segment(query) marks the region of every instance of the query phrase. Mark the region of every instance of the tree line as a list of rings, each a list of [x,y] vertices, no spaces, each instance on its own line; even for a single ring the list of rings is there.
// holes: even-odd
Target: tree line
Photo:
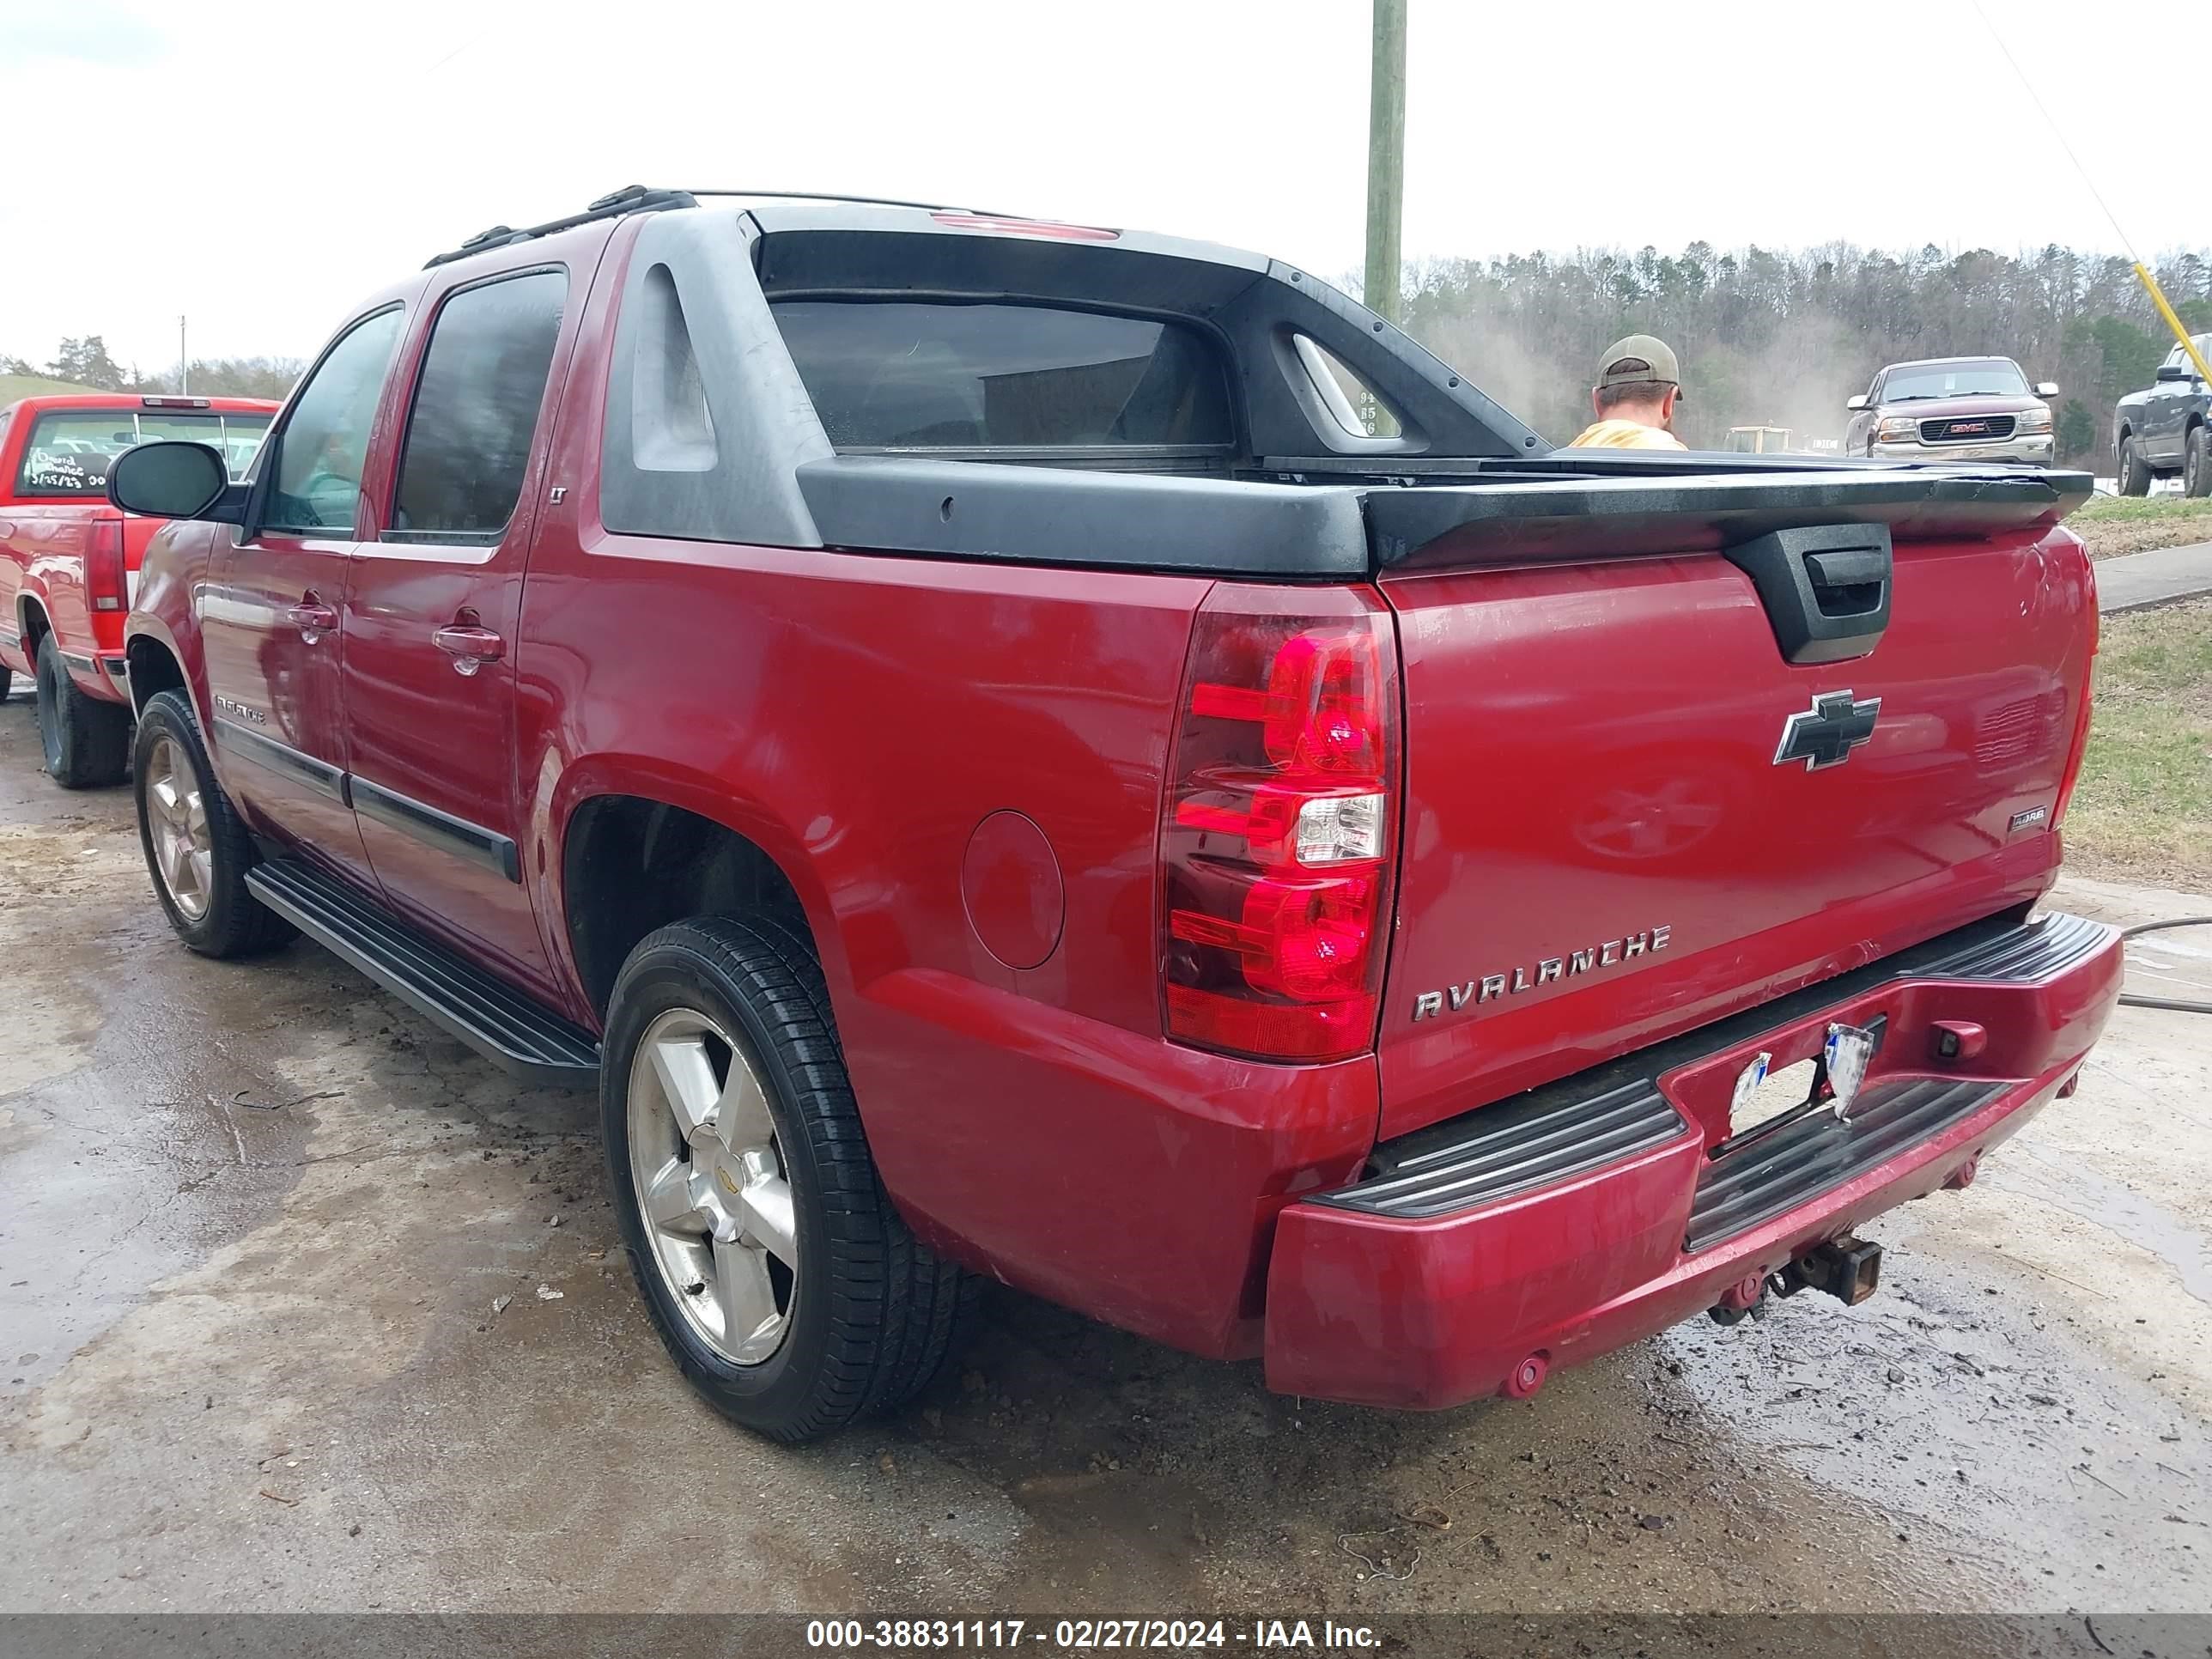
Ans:
[[[2116,399],[2146,386],[2173,341],[2125,260],[2051,246],[2033,252],[1888,252],[1840,244],[1794,252],[1752,247],[1725,252],[1699,240],[1673,254],[1604,249],[1431,262],[1407,270],[1403,313],[1410,332],[1549,438],[1563,441],[1589,419],[1589,392],[1604,347],[1627,332],[1656,333],[1678,352],[1685,380],[1677,430],[1693,447],[1723,446],[1732,425],[1788,426],[1800,438],[1837,438],[1848,417],[1844,404],[1884,363],[1921,357],[1997,354],[2018,360],[2032,381],[2056,380],[2061,459],[2096,462],[2110,456]],[[2160,286],[2191,331],[2212,330],[2212,259],[2185,252],[2156,262]]]
[[[0,356],[0,374],[46,377],[100,391],[133,392],[143,395],[176,394],[181,390],[175,369],[152,375],[143,374],[135,364],[127,368],[115,362],[100,334],[63,339],[53,358],[41,365],[18,356]],[[191,361],[189,368],[189,389],[192,395],[283,398],[305,368],[301,360],[286,357],[256,356]]]
[[[2057,438],[2063,460],[2097,463],[2111,454],[2113,406],[2122,394],[2146,387],[2172,341],[2125,260],[2049,246],[2036,252],[1888,252],[1840,244],[1794,252],[1750,247],[1726,252],[1698,240],[1674,254],[1606,249],[1431,261],[1407,272],[1403,315],[1414,336],[1549,438],[1563,441],[1586,422],[1596,356],[1614,338],[1637,331],[1660,335],[1681,358],[1685,392],[1677,428],[1693,447],[1723,447],[1732,425],[1789,427],[1799,440],[1840,435],[1845,404],[1885,362],[1918,357],[1989,354],[2014,357],[2031,380],[2059,384]],[[149,377],[115,362],[100,335],[65,340],[46,365],[0,356],[0,373],[46,375],[95,388],[149,393],[177,391],[174,370]],[[296,358],[242,357],[192,362],[189,386],[195,394],[283,398],[304,367]],[[2212,330],[2212,258],[2185,252],[2157,262],[2160,285],[2192,331]]]

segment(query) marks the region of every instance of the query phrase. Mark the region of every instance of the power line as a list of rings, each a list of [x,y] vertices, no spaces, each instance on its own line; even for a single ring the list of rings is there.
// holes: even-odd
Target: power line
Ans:
[[[1976,12],[2030,99],[2048,125],[2089,192],[2108,220],[2131,261],[2140,265],[2141,261],[2130,238],[2078,157],[2060,125],[2039,95],[1979,0],[1971,0]]]
[[[2199,379],[2212,382],[2212,368],[2164,294],[2154,272],[2143,261],[2049,109],[2045,106],[1978,0],[1972,0],[1974,9],[2029,97],[2045,120],[2092,196],[2108,219],[2132,264],[2135,273],[2160,317],[2170,329]]]

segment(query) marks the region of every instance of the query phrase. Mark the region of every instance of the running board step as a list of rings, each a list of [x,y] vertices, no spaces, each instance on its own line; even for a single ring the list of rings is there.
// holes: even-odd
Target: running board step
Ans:
[[[260,902],[404,1001],[520,1080],[542,1087],[597,1088],[601,1052],[592,1036],[360,896],[343,884],[295,860],[264,862],[246,873],[246,886]]]

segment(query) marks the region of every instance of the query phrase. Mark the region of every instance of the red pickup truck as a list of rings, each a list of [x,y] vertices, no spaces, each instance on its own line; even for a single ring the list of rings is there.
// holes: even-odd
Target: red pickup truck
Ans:
[[[205,441],[222,453],[233,476],[242,477],[278,405],[244,399],[89,393],[33,397],[0,409],[0,698],[16,672],[34,678],[37,720],[47,773],[70,788],[118,783],[124,777],[130,749],[131,714],[123,652],[123,627],[145,545],[159,525],[121,514],[106,499],[106,479],[113,458],[142,441],[183,439]]]
[[[982,1275],[1203,1355],[1263,1358],[1271,1388],[1345,1401],[1431,1407],[1537,1389],[1548,1372],[1709,1310],[1728,1319],[1809,1285],[1855,1301],[1874,1288],[1880,1252],[1853,1231],[1901,1201],[1951,1185],[2074,1080],[2117,997],[2121,950],[2111,928],[2039,912],[2086,732],[2096,609],[2089,562],[2061,520],[2091,489],[2081,473],[1554,448],[1385,321],[1279,261],[1158,236],[903,204],[631,189],[550,226],[489,231],[358,307],[291,397],[250,484],[190,444],[148,445],[116,463],[115,499],[181,521],[156,537],[127,630],[142,828],[158,899],[191,948],[234,957],[304,932],[525,1079],[599,1091],[613,1200],[645,1302],[679,1366],[732,1418],[796,1439],[910,1396],[938,1365]]]

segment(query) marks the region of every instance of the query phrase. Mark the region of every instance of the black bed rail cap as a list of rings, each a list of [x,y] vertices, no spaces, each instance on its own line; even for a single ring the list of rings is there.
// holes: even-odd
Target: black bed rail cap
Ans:
[[[1380,568],[1449,568],[1491,562],[1715,551],[1776,532],[1810,525],[1885,525],[1895,541],[1986,535],[2061,521],[2093,493],[2087,473],[1955,466],[1813,467],[1793,471],[1736,466],[1717,458],[1701,473],[1561,477],[1510,483],[1505,469],[1485,469],[1498,483],[1371,489],[1366,501],[1370,537]]]

